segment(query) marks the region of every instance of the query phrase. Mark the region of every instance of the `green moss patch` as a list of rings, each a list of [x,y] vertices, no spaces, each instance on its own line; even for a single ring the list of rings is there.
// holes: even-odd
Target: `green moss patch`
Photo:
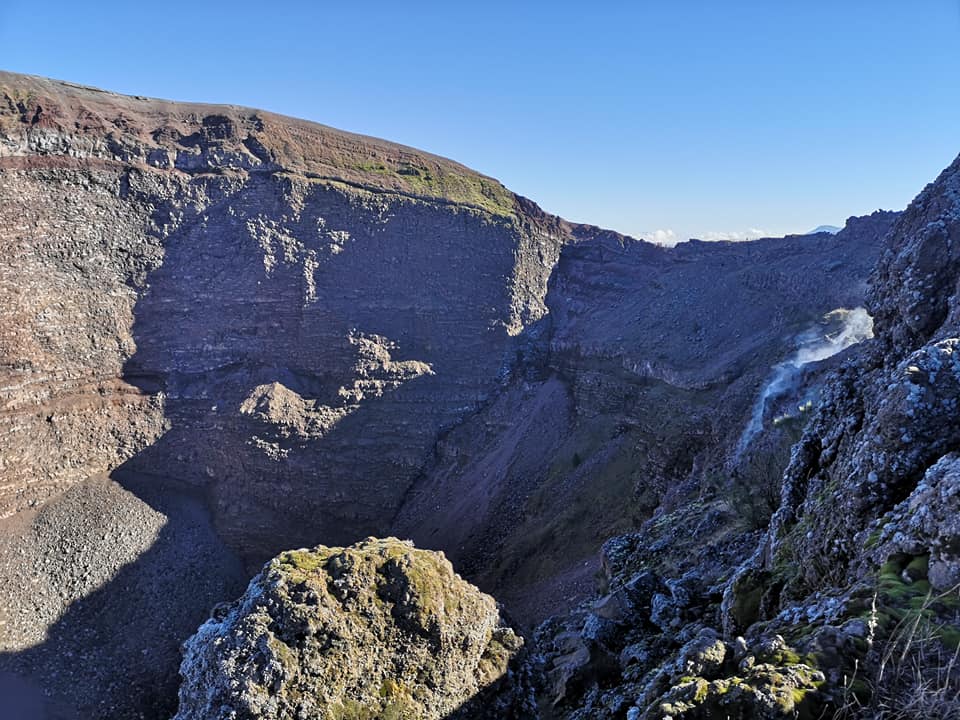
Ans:
[[[929,555],[913,556],[899,554],[891,557],[877,571],[877,603],[876,618],[880,631],[887,634],[903,623],[915,623],[930,632],[952,651],[960,647],[960,596],[956,590],[939,594],[933,591],[927,578],[929,563]]]
[[[725,718],[729,720],[754,720],[758,718],[785,720],[813,720],[822,716],[827,708],[827,698],[819,690],[826,680],[821,672],[804,664],[780,666],[765,664],[753,667],[746,674],[710,681],[700,677],[684,678],[664,695],[659,704],[660,713],[678,720],[711,720],[715,718]]]

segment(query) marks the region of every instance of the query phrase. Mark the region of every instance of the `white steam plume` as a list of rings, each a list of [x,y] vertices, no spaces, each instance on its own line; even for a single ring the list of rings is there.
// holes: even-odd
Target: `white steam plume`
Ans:
[[[774,366],[772,376],[761,392],[754,406],[750,420],[739,440],[736,452],[737,458],[743,453],[751,441],[762,428],[768,401],[782,395],[795,387],[801,370],[805,365],[826,359],[857,343],[873,337],[873,319],[862,306],[851,310],[839,308],[828,313],[819,324],[799,336],[797,350],[791,358]]]

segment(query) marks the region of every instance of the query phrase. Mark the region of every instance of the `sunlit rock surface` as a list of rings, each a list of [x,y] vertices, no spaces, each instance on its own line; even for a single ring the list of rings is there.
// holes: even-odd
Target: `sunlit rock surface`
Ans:
[[[215,614],[185,645],[178,720],[333,718],[402,718],[410,720],[477,717],[491,711],[496,702],[477,698],[505,677],[510,659],[523,643],[502,621],[495,601],[458,577],[442,554],[415,549],[409,542],[369,539],[347,548],[322,547],[285,552],[269,563],[237,602],[216,608]]]

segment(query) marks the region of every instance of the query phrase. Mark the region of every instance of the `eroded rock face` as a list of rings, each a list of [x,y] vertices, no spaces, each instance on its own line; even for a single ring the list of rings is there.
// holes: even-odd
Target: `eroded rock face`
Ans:
[[[743,514],[756,526],[764,526],[779,500],[779,479],[809,412],[804,398],[814,398],[832,362],[813,363],[788,377],[797,387],[759,409],[763,427],[736,462],[727,461],[740,442],[756,402],[776,366],[794,357],[808,333],[836,334],[837,308],[857,308],[865,302],[866,281],[897,213],[881,212],[850,220],[840,234],[769,239],[748,243],[687,242],[669,250],[593,228],[573,227],[574,242],[564,247],[547,289],[547,316],[524,334],[521,361],[508,386],[475,415],[445,434],[402,506],[393,530],[425,546],[445,549],[458,566],[501,599],[526,622],[535,623],[557,612],[556,598],[572,606],[593,593],[599,546],[610,536],[639,529],[651,516],[671,514],[696,497],[706,501],[685,519],[714,539],[726,528],[740,533]],[[736,541],[717,554],[681,526],[671,542],[690,551],[675,555],[688,566],[701,564],[700,555],[737,554]],[[737,472],[741,496],[729,502],[731,477]],[[714,578],[726,571],[724,562],[714,562]]]
[[[960,158],[901,215],[887,237],[867,298],[867,310],[874,316],[876,337],[849,353],[829,378],[785,471],[779,505],[768,530],[738,537],[724,531],[722,504],[703,495],[646,523],[641,532],[612,539],[603,547],[607,595],[545,625],[537,635],[544,706],[557,705],[546,714],[570,718],[626,718],[955,717],[960,678],[948,661],[960,643],[957,453],[960,449],[956,412],[960,398],[958,267],[955,255],[960,244]]]
[[[111,473],[139,497],[190,495],[191,503],[158,503],[150,528],[164,524],[171,532],[145,532],[109,562],[78,566],[17,560],[30,545],[12,546],[4,576],[15,578],[17,593],[5,587],[3,601],[15,616],[4,635],[0,667],[34,680],[64,713],[93,717],[167,716],[176,675],[175,650],[213,600],[236,583],[236,552],[251,569],[284,548],[355,540],[385,530],[441,434],[487,401],[509,374],[523,330],[544,315],[547,280],[568,233],[565,224],[487,178],[450,161],[389,143],[244,108],[181,104],[119,95],[43,79],[0,73],[0,433],[0,515],[3,533],[23,543],[17,524],[40,505],[55,507],[90,478]],[[178,577],[187,585],[201,563],[208,577],[189,604],[144,600],[149,591],[128,592],[153,582],[162,599],[166,582]],[[139,652],[157,636],[164,637],[163,652],[130,664],[114,662],[114,647]],[[19,587],[61,588],[31,613],[31,599]],[[122,493],[104,493],[104,518],[126,511]],[[112,545],[82,533],[81,559]],[[190,548],[194,524],[214,536],[200,548]],[[77,667],[60,682],[47,681],[50,667]],[[148,625],[131,640],[128,616]],[[86,525],[87,518],[62,514],[63,523]],[[86,648],[82,664],[71,659],[78,646]]]
[[[0,424],[6,441],[0,465],[0,517],[42,501],[83,478],[117,468],[203,487],[218,528],[230,544],[256,565],[285,547],[382,533],[441,432],[471,413],[495,391],[513,361],[517,335],[544,314],[547,279],[568,233],[564,225],[492,180],[446,160],[400,146],[258,111],[131,98],[52,81],[3,73],[0,78],[0,296],[5,312],[0,349]]]
[[[431,719],[478,716],[467,704],[507,675],[509,661],[523,643],[504,623],[494,600],[460,578],[442,554],[415,549],[410,542],[370,539],[347,548],[320,547],[283,553],[267,565],[237,602],[220,608],[185,645],[178,720],[333,718],[388,718]]]

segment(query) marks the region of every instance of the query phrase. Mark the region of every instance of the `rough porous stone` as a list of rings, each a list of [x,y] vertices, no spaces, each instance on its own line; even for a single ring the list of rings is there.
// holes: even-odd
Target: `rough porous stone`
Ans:
[[[320,548],[284,552],[264,568],[237,602],[222,607],[185,643],[178,720],[286,719],[397,718],[440,720],[460,712],[463,717],[476,715],[464,705],[506,675],[510,658],[521,648],[522,640],[504,624],[495,601],[458,577],[442,554],[415,549],[412,544],[393,539],[370,539],[347,548]]]

